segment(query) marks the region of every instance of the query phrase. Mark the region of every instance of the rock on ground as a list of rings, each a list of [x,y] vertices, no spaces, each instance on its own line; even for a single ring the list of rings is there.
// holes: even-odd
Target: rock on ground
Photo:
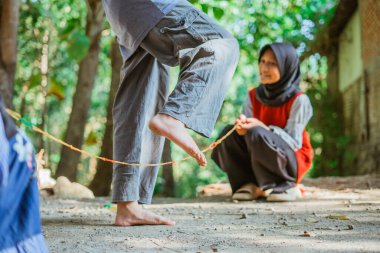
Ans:
[[[65,199],[91,199],[95,198],[95,197],[92,191],[86,187],[78,183],[74,182],[70,182],[66,177],[62,176],[58,177],[55,185],[53,189],[55,197]]]

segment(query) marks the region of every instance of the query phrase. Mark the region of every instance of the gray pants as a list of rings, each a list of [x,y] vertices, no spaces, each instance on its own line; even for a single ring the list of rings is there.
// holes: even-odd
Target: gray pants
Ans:
[[[209,137],[213,128],[238,61],[239,55],[239,48],[236,40],[225,30],[212,21],[209,17],[198,10],[186,1],[180,1],[178,5],[170,12],[152,29],[132,56],[125,62],[121,71],[121,83],[116,95],[113,112],[114,124],[114,159],[131,163],[158,163],[161,158],[164,142],[164,138],[156,135],[149,130],[148,125],[149,120],[157,113],[166,114],[183,122],[185,126],[204,136]],[[113,202],[136,201],[143,203],[151,203],[158,167],[144,167],[115,165],[113,175],[113,189],[112,198]],[[169,74],[167,66],[180,66],[178,82],[173,92],[169,95]]]
[[[218,146],[214,150],[212,154],[212,159],[217,163],[219,167],[227,173],[233,192],[235,192],[243,185],[249,183],[254,183],[264,190],[271,189],[276,193],[280,193],[294,186],[297,178],[297,160],[294,152],[284,140],[272,132],[260,127],[254,127],[243,136],[238,135],[236,131],[227,138]],[[227,126],[220,135],[222,136],[230,130],[233,126]]]

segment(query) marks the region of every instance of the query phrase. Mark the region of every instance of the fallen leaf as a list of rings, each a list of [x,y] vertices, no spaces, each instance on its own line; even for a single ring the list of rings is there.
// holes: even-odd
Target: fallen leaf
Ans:
[[[329,215],[325,218],[340,220],[349,220],[350,218],[346,215],[334,214],[330,214],[332,215]]]
[[[311,237],[310,233],[307,231],[303,231],[305,232],[301,235],[299,236],[306,237]]]

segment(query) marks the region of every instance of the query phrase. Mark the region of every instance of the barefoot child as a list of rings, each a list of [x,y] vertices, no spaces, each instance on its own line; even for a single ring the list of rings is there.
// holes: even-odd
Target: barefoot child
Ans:
[[[213,128],[239,57],[239,50],[237,42],[227,31],[218,25],[206,15],[185,0],[103,0],[105,12],[112,29],[117,36],[124,64],[121,70],[121,82],[115,98],[113,111],[114,123],[114,159],[132,163],[156,163],[160,161],[165,137],[171,140],[196,159],[201,166],[207,165],[205,157],[187,131],[186,127],[204,136],[209,137]],[[150,224],[174,225],[173,221],[153,214],[141,208],[138,203],[150,204],[159,167],[144,167],[115,165],[113,173],[113,188],[112,199],[118,206],[115,224],[122,226]],[[169,96],[169,66],[180,66],[180,72],[177,85]]]
[[[39,193],[37,185],[36,172],[36,166],[33,154],[33,147],[24,134],[17,130],[14,124],[5,111],[1,97],[0,98],[0,253],[13,252],[30,252],[34,253],[47,251],[42,234],[40,217],[39,212]]]
[[[297,185],[311,165],[313,153],[308,134],[304,129],[312,116],[312,108],[308,97],[300,91],[299,86],[301,79],[298,55],[292,45],[285,43],[273,43],[263,47],[259,56],[259,68],[261,84],[249,92],[243,110],[243,114],[236,121],[237,131],[230,136],[215,149],[211,158],[219,165],[221,169],[227,172],[233,192],[232,198],[238,200],[251,200],[261,197],[267,197],[267,201],[292,201],[302,197]],[[233,127],[229,126],[222,132],[228,131]]]

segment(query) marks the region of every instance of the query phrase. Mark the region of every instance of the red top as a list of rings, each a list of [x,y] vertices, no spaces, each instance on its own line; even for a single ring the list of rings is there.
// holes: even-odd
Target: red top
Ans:
[[[280,106],[272,107],[267,106],[263,104],[256,98],[255,93],[255,88],[249,92],[252,104],[254,117],[261,121],[268,126],[273,125],[284,129],[286,125],[289,118],[291,108],[294,101],[298,96],[304,94],[301,92],[295,94],[289,101],[284,104]],[[314,152],[310,143],[309,135],[304,128],[303,134],[302,147],[295,152],[297,160],[297,166],[298,170],[297,183],[301,181],[306,172],[310,169]]]

